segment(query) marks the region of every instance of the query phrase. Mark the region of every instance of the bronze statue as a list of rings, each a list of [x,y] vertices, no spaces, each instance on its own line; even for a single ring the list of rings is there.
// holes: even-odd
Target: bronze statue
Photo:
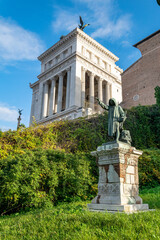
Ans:
[[[99,105],[104,109],[108,111],[108,136],[114,137],[117,143],[119,140],[125,142],[129,144],[131,144],[131,140],[130,133],[128,130],[124,130],[123,128],[123,124],[126,119],[126,115],[121,106],[117,104],[115,99],[113,98],[112,97],[109,101],[109,105],[106,105],[101,101],[97,98],[96,98],[98,102]]]
[[[19,116],[23,115],[22,114],[23,109],[19,110],[21,109],[18,109]]]
[[[21,117],[23,109],[19,110],[21,109],[18,109],[19,117],[16,119],[18,120],[17,129],[18,130],[20,126]]]
[[[80,19],[80,25],[78,25],[81,30],[83,31],[84,28],[90,25],[91,24],[85,24],[85,26],[81,16],[79,17]]]

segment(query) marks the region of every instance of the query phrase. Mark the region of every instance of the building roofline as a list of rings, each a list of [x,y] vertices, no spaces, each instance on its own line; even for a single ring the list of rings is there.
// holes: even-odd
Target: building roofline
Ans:
[[[151,38],[156,35],[160,33],[160,29],[150,35],[143,39],[137,43],[132,46],[136,48],[137,48],[137,46]]]
[[[124,71],[123,72],[121,75],[122,76],[132,67],[143,58],[141,57],[131,65]]]
[[[118,84],[119,82],[118,80],[117,82],[116,75],[114,75],[111,73],[110,73],[104,69],[101,68],[103,67],[98,66],[94,63],[93,62],[89,62],[89,60],[85,58],[83,58],[85,57],[79,54],[80,53],[75,52],[66,59],[61,62],[60,62],[56,65],[53,66],[44,72],[40,73],[37,77],[39,80],[35,82],[35,85],[40,81],[41,81],[40,78],[41,78],[52,71],[59,66],[70,59],[74,57],[78,57],[77,56],[81,58],[91,64],[96,67],[100,70],[104,72],[114,79]],[[121,74],[123,71],[123,69],[119,68],[121,67],[116,66],[116,68]],[[34,86],[34,82],[32,85],[31,83],[31,87],[33,87]]]
[[[40,61],[49,54],[53,51],[58,47],[68,40],[69,38],[73,37],[73,36],[78,34],[98,48],[107,55],[115,61],[118,61],[119,59],[119,58],[103,46],[100,44],[95,40],[91,37],[78,28],[75,28],[75,29],[65,36],[60,40],[44,52],[38,57],[38,61],[39,59]]]
[[[29,83],[30,88],[32,88],[38,84],[39,82],[39,80],[37,80],[37,81],[33,83]]]

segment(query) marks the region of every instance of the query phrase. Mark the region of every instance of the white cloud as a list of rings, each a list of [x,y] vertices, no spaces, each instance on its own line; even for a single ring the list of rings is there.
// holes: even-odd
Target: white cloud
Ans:
[[[13,60],[35,60],[39,54],[44,50],[43,45],[40,40],[36,34],[26,30],[19,26],[17,24],[10,20],[0,17],[0,60],[10,61]]]
[[[0,103],[0,120],[8,122],[15,122],[17,121],[18,113],[15,107],[12,107],[8,106],[5,104]]]
[[[132,45],[129,41],[125,40],[124,39],[121,43],[123,47],[132,47]]]
[[[91,36],[94,38],[103,38],[108,37],[112,39],[119,39],[125,35],[130,31],[130,16],[128,15],[124,15],[126,16],[119,17],[115,22],[110,20],[104,27],[104,25],[93,32]]]
[[[78,23],[78,15],[71,12],[65,11],[67,10],[62,10],[57,8],[55,16],[55,21],[52,22],[52,26],[55,32],[59,31],[63,29],[68,30],[66,31],[70,31],[77,27]]]
[[[129,56],[128,54],[128,59],[133,61],[134,62],[140,58],[141,56],[141,54],[139,50],[136,51],[134,48],[134,52],[132,52]]]
[[[77,25],[78,27],[79,15],[83,16],[86,23],[91,23],[90,30],[92,30],[91,36],[94,38],[108,38],[112,40],[118,40],[128,35],[132,26],[131,15],[122,13],[119,8],[117,0],[72,0],[76,7],[68,10],[59,9],[55,9],[55,19],[52,24],[54,31],[58,32],[67,31],[73,30]],[[78,12],[77,10],[78,7]]]

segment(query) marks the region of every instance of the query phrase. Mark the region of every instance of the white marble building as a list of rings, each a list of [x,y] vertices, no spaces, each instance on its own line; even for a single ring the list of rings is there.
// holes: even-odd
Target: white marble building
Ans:
[[[113,97],[120,103],[122,100],[122,95],[121,76],[122,70],[114,63],[120,59],[104,47],[81,30],[77,28],[71,32],[39,56],[38,58],[41,62],[41,72],[38,76],[38,81],[37,81],[29,86],[33,89],[32,102],[30,123],[31,125],[34,116],[37,123],[48,123],[55,120],[68,119],[74,119],[79,117],[93,114],[101,110],[96,102],[95,97],[97,97],[105,103],[108,103],[109,98]]]

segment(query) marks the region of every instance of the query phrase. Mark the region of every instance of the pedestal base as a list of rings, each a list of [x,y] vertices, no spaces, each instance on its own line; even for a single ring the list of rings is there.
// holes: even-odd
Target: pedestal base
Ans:
[[[141,154],[142,156],[142,151],[137,150],[126,143],[120,142],[111,142],[98,147],[96,151],[91,153],[92,155],[97,157],[99,170],[98,193],[96,197],[92,200],[91,204],[87,204],[90,211],[106,211],[115,212],[113,211],[131,213],[139,211],[144,211],[149,209],[148,204],[143,204],[142,200],[139,196],[138,166],[138,159]]]
[[[115,212],[119,212],[132,213],[141,211],[145,211],[149,210],[149,208],[148,204],[135,204],[121,205],[117,205],[101,204],[89,204],[87,205],[90,211],[100,211]]]

